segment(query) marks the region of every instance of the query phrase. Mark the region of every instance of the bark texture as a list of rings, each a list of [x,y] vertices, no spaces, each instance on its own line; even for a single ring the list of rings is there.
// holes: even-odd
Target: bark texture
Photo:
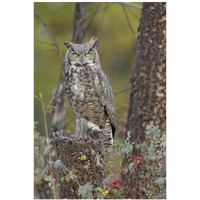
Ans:
[[[76,5],[74,15],[74,23],[73,38],[73,42],[75,43],[79,43],[79,44],[83,42],[84,37],[85,33],[85,27],[84,23],[87,9],[88,5],[89,4],[85,2],[83,3],[78,2],[77,4],[76,2]]]
[[[127,131],[131,131],[131,142],[141,143],[146,140],[150,140],[146,136],[145,132],[147,124],[159,125],[160,129],[164,132],[166,132],[166,3],[160,2],[155,2],[153,3],[143,3],[143,5],[138,33],[138,39],[136,53],[136,58],[131,79],[131,87],[127,124]],[[122,175],[122,179],[127,185],[131,185],[133,189],[130,192],[130,196],[137,199],[145,199],[147,197],[143,189],[144,185],[140,176],[148,170],[148,166],[140,164],[134,174],[132,174],[128,171],[126,175]],[[140,156],[140,150],[134,147],[132,153],[134,156]],[[129,166],[130,162],[126,157],[123,164],[125,166]]]
[[[68,132],[62,133],[63,132],[54,133],[54,141],[56,145],[57,152],[58,158],[62,164],[62,171],[59,175],[60,186],[61,194],[62,198],[75,199],[86,198],[78,194],[78,189],[82,186],[90,182],[93,186],[93,190],[97,187],[102,187],[102,181],[105,177],[105,172],[103,166],[103,146],[102,139],[94,140],[89,137],[84,136],[84,138],[78,138]],[[71,173],[73,173],[73,179],[69,176],[68,180],[61,181],[61,177],[65,177]],[[92,190],[93,198],[97,198],[95,195],[96,191]]]
[[[142,11],[139,29],[135,64],[132,75],[131,80],[132,89],[131,90],[127,123],[127,130],[131,132],[131,140],[141,142],[145,140],[145,128],[147,124],[159,125],[162,131],[166,131],[166,3],[157,3],[144,3]]]
[[[67,105],[67,99],[65,89],[64,71],[64,62],[62,68],[61,66],[61,71],[60,78],[59,82],[56,88],[56,90],[55,88],[52,95],[53,103],[52,101],[54,109],[53,107],[52,121],[51,130],[52,132],[62,130],[65,128],[66,109]]]

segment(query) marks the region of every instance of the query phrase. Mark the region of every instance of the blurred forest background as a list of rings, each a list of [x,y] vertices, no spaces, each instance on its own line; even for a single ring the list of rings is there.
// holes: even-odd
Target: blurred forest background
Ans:
[[[118,122],[123,118],[127,118],[124,115],[127,104],[128,106],[130,93],[129,89],[130,85],[130,79],[132,72],[135,57],[136,49],[137,32],[140,20],[141,9],[142,3],[133,3],[140,8],[131,7],[120,3],[97,3],[89,3],[86,14],[85,24],[86,32],[84,39],[84,43],[90,40],[91,37],[96,36],[100,41],[100,45],[98,49],[102,68],[110,78],[114,95],[114,101],[117,112],[117,118]],[[38,18],[34,15],[34,94],[37,95],[41,92],[43,94],[44,102],[46,105],[52,100],[52,91],[56,88],[59,81],[60,71],[61,69],[59,61],[59,56],[55,46],[51,45],[53,41],[45,27]],[[63,45],[64,41],[72,41],[74,24],[74,12],[76,3],[67,3],[61,2],[57,3],[45,2],[34,2],[34,10],[37,11],[46,23],[50,30],[57,40],[63,56],[64,58],[67,48]],[[40,135],[44,135],[45,129],[44,131],[43,117],[41,104],[36,98],[34,101],[34,121],[37,122],[37,129],[40,133]],[[69,101],[67,104],[66,123],[70,122],[74,118]],[[49,129],[51,125],[52,115],[50,112],[47,116],[47,122]],[[74,121],[65,128],[73,132],[74,128]],[[125,92],[117,94],[116,93],[124,88],[128,88]],[[124,135],[118,132],[117,137],[124,138]]]

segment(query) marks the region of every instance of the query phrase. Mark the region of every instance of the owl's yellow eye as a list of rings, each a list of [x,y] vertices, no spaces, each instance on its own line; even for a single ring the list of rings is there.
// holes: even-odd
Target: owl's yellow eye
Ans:
[[[76,52],[72,53],[74,56],[78,56],[78,53],[74,53]]]
[[[89,52],[84,55],[89,56],[92,54]]]

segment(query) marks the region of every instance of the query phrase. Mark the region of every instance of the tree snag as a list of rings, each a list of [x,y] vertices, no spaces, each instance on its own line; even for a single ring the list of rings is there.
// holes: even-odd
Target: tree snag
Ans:
[[[93,198],[97,198],[96,193],[94,189],[98,187],[102,187],[102,182],[105,177],[105,172],[103,166],[103,139],[100,135],[97,140],[93,140],[89,135],[90,134],[87,127],[81,130],[87,130],[81,138],[71,134],[70,132],[56,132],[53,137],[55,144],[57,152],[58,159],[56,162],[56,167],[59,174],[59,179],[61,194],[62,198],[74,199],[87,198],[87,196],[82,196],[79,192],[80,187],[86,185],[87,183],[91,183],[92,187],[91,191]]]

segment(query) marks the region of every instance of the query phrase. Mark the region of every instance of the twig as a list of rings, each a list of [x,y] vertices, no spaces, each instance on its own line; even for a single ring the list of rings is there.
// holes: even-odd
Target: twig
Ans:
[[[81,186],[77,179],[76,178],[76,177],[73,173],[72,171],[73,178],[74,178],[76,182],[79,186],[80,187]],[[66,168],[66,170],[69,174],[70,172],[70,170]]]
[[[45,155],[44,154],[41,150],[40,145],[36,145],[39,147],[38,152],[41,153],[46,163],[49,167],[51,173],[55,179],[57,183],[58,185],[59,183],[59,182],[56,176],[56,175],[53,170],[51,166],[47,160]],[[61,192],[59,187],[59,193],[61,199],[62,197]]]
[[[108,3],[108,5],[105,5],[105,7],[101,9],[98,10],[98,13],[102,11],[104,11],[115,3],[111,2],[113,3],[109,2],[111,3]],[[89,15],[89,16],[85,18],[84,22],[85,22],[93,16],[93,14]]]
[[[132,3],[126,2],[119,2],[120,4],[133,7],[141,10],[142,8],[143,7]]]
[[[91,17],[92,17],[92,18],[85,29],[84,34],[85,36],[85,34],[92,23],[96,14],[98,13],[98,9],[100,8],[101,4],[102,3],[99,3],[96,8],[94,12]]]
[[[47,50],[38,50],[38,52],[54,52],[58,50],[55,49],[51,49]]]
[[[130,28],[132,33],[133,33],[133,36],[135,36],[135,32],[130,21],[128,14],[126,11],[126,10],[123,4],[121,5],[122,7],[127,20],[129,27]]]
[[[40,40],[36,38],[33,39],[39,42],[47,45],[56,46],[56,44],[54,43],[50,43]]]
[[[115,96],[121,93],[125,92],[130,89],[131,89],[131,86],[130,85],[129,87],[122,89],[114,93],[113,96]]]
[[[99,26],[101,27],[103,23],[107,9],[111,6],[113,5],[113,3],[109,3],[109,4],[104,6],[104,8],[99,10],[99,12],[103,11],[103,15]]]
[[[74,118],[70,120],[66,123],[65,128],[67,128],[67,126],[73,122],[75,118]]]
[[[50,36],[53,40],[57,49],[58,55],[59,55],[60,65],[62,68],[63,64],[63,58],[62,53],[60,49],[59,45],[55,37],[52,33],[44,20],[37,11],[34,10],[34,12],[35,16],[39,19],[49,34]]]
[[[46,32],[45,28],[44,30],[37,34],[35,35],[38,36]]]

